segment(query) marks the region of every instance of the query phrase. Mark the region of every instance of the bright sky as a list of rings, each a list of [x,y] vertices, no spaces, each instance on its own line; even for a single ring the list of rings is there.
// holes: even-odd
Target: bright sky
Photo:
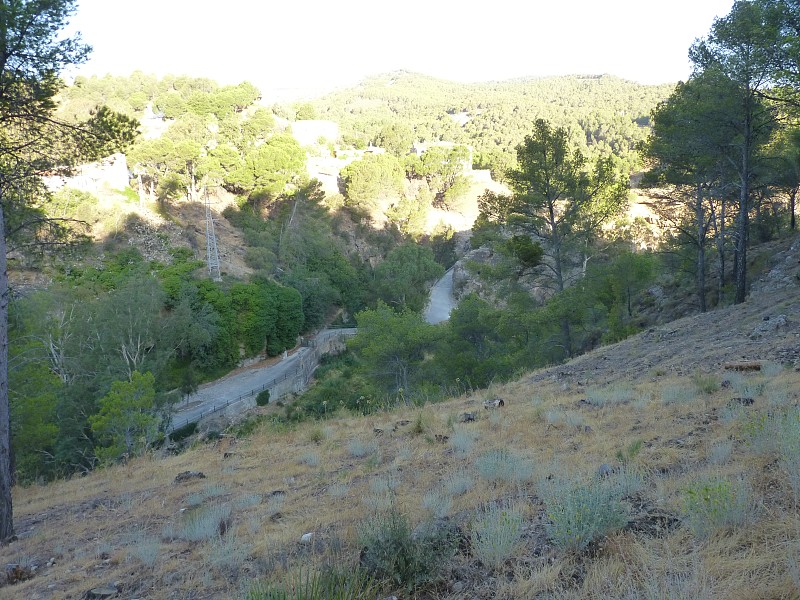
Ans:
[[[90,61],[78,71],[86,75],[127,75],[136,69],[161,76],[168,73],[210,77],[223,84],[250,80],[268,97],[287,89],[315,91],[351,84],[369,75],[404,69],[459,81],[486,81],[531,76],[607,73],[646,83],[671,82],[687,78],[691,70],[686,53],[694,40],[707,34],[715,17],[727,15],[734,0],[494,0],[480,3],[468,0],[265,0],[139,0],[123,3],[118,0],[79,0],[79,9],[71,24],[93,48]]]

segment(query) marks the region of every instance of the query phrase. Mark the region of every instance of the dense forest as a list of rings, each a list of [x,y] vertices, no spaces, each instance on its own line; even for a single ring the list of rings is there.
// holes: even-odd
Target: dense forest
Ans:
[[[666,304],[699,311],[745,298],[750,247],[794,230],[794,202],[800,180],[794,60],[764,41],[764,31],[787,36],[780,11],[770,2],[743,3],[691,50],[696,74],[677,86],[646,86],[607,76],[550,78],[463,85],[405,72],[390,73],[310,102],[267,106],[251,83],[223,87],[210,80],[177,76],[79,77],[70,86],[59,86],[53,117],[69,127],[99,114],[141,121],[140,135],[124,145],[131,178],[127,189],[109,192],[119,201],[149,207],[179,224],[181,208],[205,194],[233,198],[223,216],[241,235],[247,273],[208,279],[200,251],[185,239],[156,260],[130,244],[124,232],[137,227],[137,216],[113,231],[95,227],[110,217],[103,201],[89,192],[37,190],[34,201],[5,208],[9,223],[23,223],[31,210],[52,229],[8,228],[11,270],[44,272],[52,283],[15,292],[10,308],[10,403],[17,476],[20,482],[65,475],[145,451],[163,437],[172,406],[201,383],[222,375],[250,357],[279,354],[297,343],[298,337],[336,320],[357,324],[359,331],[346,354],[331,360],[318,373],[316,386],[286,408],[286,419],[326,414],[333,407],[368,412],[399,403],[424,403],[487,385],[621,339],[664,317]],[[451,230],[424,231],[421,216],[431,205],[450,209],[465,194],[468,170],[488,169],[509,191],[483,193],[467,256],[460,257]],[[474,284],[446,324],[430,325],[422,318],[429,286],[458,259]],[[339,173],[339,194],[326,194],[306,170],[308,156],[356,155]],[[292,124],[313,118],[337,121],[341,136],[304,147],[292,136]],[[659,225],[626,217],[630,181],[640,186]],[[742,67],[741,40],[757,49],[755,66]],[[388,197],[387,223],[376,226],[370,211]],[[58,155],[42,171],[64,162]]]
[[[630,171],[639,166],[635,145],[647,137],[651,109],[672,91],[672,85],[651,86],[634,83],[611,76],[567,76],[465,85],[439,80],[419,74],[400,71],[367,79],[357,87],[332,94],[310,104],[318,118],[335,120],[341,124],[344,140],[357,146],[372,143],[380,146],[401,143],[446,141],[474,147],[475,168],[489,168],[499,175],[515,163],[514,149],[530,131],[532,123],[540,117],[555,125],[568,128],[574,144],[592,156],[612,157]]]

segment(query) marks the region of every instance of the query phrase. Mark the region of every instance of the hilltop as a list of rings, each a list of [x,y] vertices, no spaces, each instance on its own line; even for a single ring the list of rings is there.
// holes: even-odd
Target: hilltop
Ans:
[[[257,579],[276,583],[330,564],[349,571],[360,562],[370,565],[370,548],[403,536],[384,521],[387,510],[407,519],[411,529],[432,522],[413,537],[421,545],[430,531],[449,531],[460,541],[418,595],[425,598],[796,598],[800,592],[795,504],[800,474],[784,442],[798,439],[800,300],[797,290],[800,243],[795,239],[774,256],[770,269],[745,304],[685,318],[647,331],[564,364],[530,373],[511,383],[475,392],[468,390],[446,402],[351,418],[334,410],[323,421],[289,425],[270,419],[275,407],[264,408],[243,426],[176,456],[156,453],[66,481],[14,489],[19,540],[0,549],[0,558],[20,580],[2,589],[5,598],[199,598],[272,597],[252,586]],[[568,497],[603,498],[589,521],[620,501],[623,518],[591,543],[570,545],[566,529],[583,526]],[[406,597],[404,571],[379,594],[351,597]],[[506,553],[494,558],[480,540],[514,537]],[[395,532],[381,542],[367,535],[371,526]],[[484,399],[504,399],[501,409],[483,409]],[[178,473],[201,471],[204,476],[176,481]]]

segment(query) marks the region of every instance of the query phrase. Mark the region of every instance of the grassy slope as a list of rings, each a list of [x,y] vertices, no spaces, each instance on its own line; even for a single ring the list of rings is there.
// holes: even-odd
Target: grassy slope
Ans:
[[[525,513],[523,544],[499,572],[492,572],[467,553],[459,553],[447,570],[444,582],[428,594],[433,598],[795,598],[800,520],[784,468],[774,454],[749,445],[746,429],[759,415],[784,410],[800,399],[800,318],[800,295],[796,287],[754,295],[745,305],[683,319],[594,352],[565,365],[535,372],[517,381],[422,409],[404,409],[365,418],[339,416],[287,430],[267,426],[248,438],[202,446],[178,456],[144,458],[68,481],[15,490],[16,527],[22,539],[0,550],[0,562],[38,566],[32,579],[0,589],[2,598],[78,598],[95,585],[117,583],[126,598],[236,598],[249,580],[264,575],[276,578],[287,564],[321,560],[341,546],[340,560],[352,565],[358,561],[357,530],[384,496],[388,483],[397,484],[395,505],[417,523],[430,516],[421,504],[423,496],[452,474],[465,473],[475,486],[454,500],[450,513],[468,533],[477,508],[498,498],[517,502]],[[639,440],[643,443],[632,463],[646,474],[644,488],[628,499],[631,511],[627,527],[577,556],[554,549],[546,536],[540,482],[551,475],[592,476],[602,463],[615,464],[615,454]],[[755,518],[747,525],[720,530],[700,541],[680,522],[682,490],[699,476],[743,477],[753,491]],[[535,475],[521,484],[490,483],[479,478],[475,459],[492,448],[508,448],[530,460]],[[224,537],[189,542],[175,535],[186,515],[180,511],[197,504],[227,506],[232,513]],[[751,375],[731,374],[724,365],[739,360],[782,361],[795,367]],[[696,390],[691,377],[699,371],[709,380],[732,383],[708,395]],[[783,314],[789,322],[768,335],[753,337],[753,331]],[[751,407],[730,402],[756,383],[763,385]],[[456,453],[452,443],[468,430],[476,439],[473,448]],[[174,484],[174,476],[184,470],[202,470],[207,478]],[[507,405],[497,413],[481,409],[483,399],[498,395]],[[353,456],[353,440],[373,449],[361,458]],[[460,414],[477,410],[477,422],[458,425]],[[305,532],[315,532],[315,544],[305,547],[298,542]]]

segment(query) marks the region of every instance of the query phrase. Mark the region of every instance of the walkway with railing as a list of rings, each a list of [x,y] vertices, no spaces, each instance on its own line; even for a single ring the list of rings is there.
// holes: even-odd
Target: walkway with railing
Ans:
[[[321,331],[313,338],[304,341],[301,348],[283,361],[260,369],[254,369],[211,384],[203,389],[203,395],[208,396],[213,395],[215,385],[221,387],[223,380],[226,388],[236,388],[237,379],[251,378],[255,374],[259,376],[268,375],[270,371],[276,371],[281,373],[242,393],[230,394],[226,399],[226,391],[220,391],[220,397],[210,400],[202,401],[199,406],[192,406],[178,410],[169,429],[168,433],[198,422],[203,418],[226,409],[238,403],[242,403],[241,411],[253,405],[243,402],[266,390],[270,390],[270,401],[274,401],[290,394],[299,392],[306,388],[322,357],[331,352],[333,343],[357,333],[355,328],[332,328]],[[286,362],[299,363],[288,371]],[[242,381],[242,385],[247,385],[247,381]]]

